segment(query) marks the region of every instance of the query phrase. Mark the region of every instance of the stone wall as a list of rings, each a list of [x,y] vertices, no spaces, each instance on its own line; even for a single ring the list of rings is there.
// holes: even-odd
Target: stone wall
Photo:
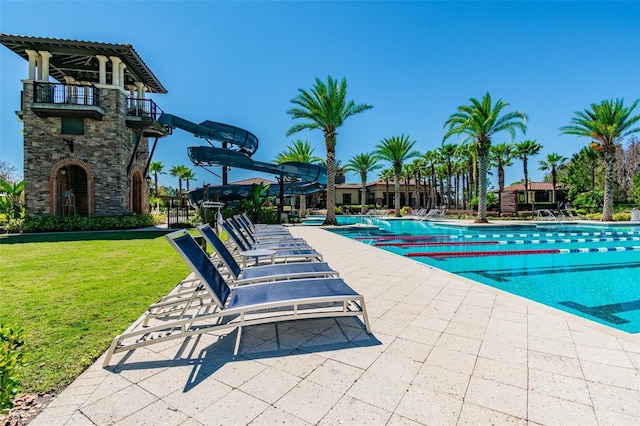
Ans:
[[[65,135],[61,133],[62,121],[60,117],[41,118],[37,116],[29,106],[33,101],[33,83],[25,80],[23,96],[25,203],[28,215],[58,214],[51,210],[57,203],[50,197],[58,197],[55,181],[58,169],[66,164],[75,164],[91,168],[86,172],[93,175],[93,199],[90,203],[94,210],[88,213],[100,216],[130,214],[130,177],[127,167],[132,157],[135,146],[134,132],[126,126],[126,93],[118,88],[100,88],[100,105],[105,111],[102,121],[84,117],[84,135]],[[139,161],[133,161],[132,170],[137,167],[142,172],[146,164],[146,156],[142,156]],[[138,151],[148,151],[148,140],[143,138],[138,147]],[[148,205],[148,190],[143,178],[144,207]],[[64,139],[73,140],[73,150],[65,143]]]

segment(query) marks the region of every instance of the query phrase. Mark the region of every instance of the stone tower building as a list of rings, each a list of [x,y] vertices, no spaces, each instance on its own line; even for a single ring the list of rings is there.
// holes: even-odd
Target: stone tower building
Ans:
[[[161,111],[153,101],[145,98],[146,93],[166,93],[166,90],[130,45],[30,37],[0,34],[0,43],[28,61],[28,74],[24,82],[17,114],[23,122],[24,154],[25,209],[28,215],[81,216],[99,216],[149,213],[149,188],[148,167],[158,139],[168,135],[171,130],[157,121]],[[154,143],[150,152],[150,138]]]

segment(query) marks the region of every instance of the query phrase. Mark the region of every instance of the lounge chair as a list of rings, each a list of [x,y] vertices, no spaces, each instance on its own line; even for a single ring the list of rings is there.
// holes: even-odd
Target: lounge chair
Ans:
[[[291,259],[296,260],[309,260],[323,262],[323,255],[308,246],[290,246],[262,245],[258,248],[273,250],[275,251],[274,257],[285,262]],[[230,223],[224,222],[222,226],[225,231],[236,246],[238,251],[242,252],[250,250],[257,246],[251,246],[242,235],[236,234],[229,224]]]
[[[273,233],[269,232],[263,233],[258,232],[256,233],[251,232],[249,228],[236,218],[231,218],[226,221],[238,235],[241,235],[250,245],[263,244],[271,244],[281,242],[286,245],[308,245],[304,239],[294,237],[287,231],[284,233]]]
[[[214,262],[219,260],[224,266],[233,281],[233,285],[240,285],[249,283],[273,281],[287,279],[332,277],[338,277],[339,273],[331,268],[326,262],[300,262],[294,263],[269,265],[246,268],[241,268],[237,261],[212,228],[208,225],[202,225],[197,228],[209,245],[213,248],[214,252],[212,258]]]
[[[242,217],[252,231],[252,232],[266,230],[288,230],[285,226],[278,224],[257,224],[253,222],[246,212],[241,214]]]
[[[255,237],[270,238],[291,238],[293,237],[288,229],[284,227],[270,228],[256,229],[251,227],[249,223],[241,215],[237,215],[230,218],[230,220],[236,228],[242,231]]]
[[[565,220],[582,220],[582,219],[576,211],[572,209],[564,209],[560,210],[560,216]]]
[[[303,279],[237,286],[232,290],[203,250],[188,232],[181,230],[165,236],[191,268],[198,284],[202,298],[198,304],[192,299],[186,300],[182,306],[172,309],[163,317],[154,314],[151,326],[143,327],[148,321],[146,313],[123,333],[115,337],[105,356],[103,367],[108,367],[113,354],[127,351],[153,344],[228,329],[238,329],[234,353],[238,354],[242,328],[246,326],[310,318],[321,318],[361,316],[367,333],[371,334],[364,298],[339,278]]]
[[[558,219],[557,217],[551,210],[547,209],[540,209],[538,210],[537,211],[537,220],[552,221],[557,221]]]
[[[260,248],[264,249],[277,248],[285,248],[294,247],[311,248],[305,240],[300,238],[262,238],[258,239],[252,235],[246,233],[236,227],[232,221],[224,221],[235,235],[244,242],[246,246],[252,249],[256,249]]]

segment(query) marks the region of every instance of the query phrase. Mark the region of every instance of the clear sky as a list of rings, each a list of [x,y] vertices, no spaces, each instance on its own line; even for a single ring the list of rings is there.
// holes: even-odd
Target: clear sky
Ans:
[[[254,133],[260,140],[255,159],[270,162],[295,139],[307,139],[321,158],[326,154],[321,130],[305,131],[287,138],[286,131],[295,123],[287,113],[299,88],[311,89],[316,77],[348,78],[348,99],[373,105],[374,109],[349,118],[339,132],[336,155],[344,164],[355,154],[372,151],[383,138],[405,134],[417,141],[416,148],[423,152],[441,147],[444,121],[460,106],[488,91],[494,99],[500,98],[510,103],[508,110],[522,110],[529,115],[527,135],[517,134],[516,142],[532,138],[544,146],[540,155],[530,160],[530,178],[541,180],[537,162],[553,151],[569,157],[590,142],[573,136],[560,136],[558,128],[569,123],[574,113],[604,99],[623,98],[627,105],[640,97],[640,1],[496,1],[384,2],[362,1],[340,2],[89,1],[0,1],[0,31],[8,34],[114,43],[130,43],[166,88],[169,94],[151,96],[164,111],[195,122],[210,120],[236,125]],[[0,45],[0,159],[22,169],[21,125],[14,113],[20,106],[21,79],[27,78],[28,62]],[[195,170],[197,179],[190,187],[220,183],[220,179],[190,163],[185,147],[207,143],[176,128],[172,136],[160,140],[153,160],[163,162],[166,170],[180,163]],[[524,178],[520,160],[507,169],[506,184]],[[266,174],[233,169],[229,181]],[[177,187],[176,179],[161,175],[161,184]],[[509,142],[509,134],[498,134],[493,143]],[[348,174],[347,181],[358,182],[358,177]]]

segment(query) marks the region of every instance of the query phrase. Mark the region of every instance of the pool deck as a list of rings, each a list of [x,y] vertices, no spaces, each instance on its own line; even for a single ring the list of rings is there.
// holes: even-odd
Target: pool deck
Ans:
[[[353,288],[365,296],[373,334],[369,336],[355,319],[310,320],[246,328],[238,356],[233,357],[234,332],[229,340],[206,334],[190,340],[165,343],[114,356],[110,369],[102,369],[102,356],[55,399],[29,425],[135,425],[286,424],[459,425],[474,424],[561,425],[640,425],[640,334],[627,334],[346,238],[311,226],[292,226],[292,234],[306,239]]]

